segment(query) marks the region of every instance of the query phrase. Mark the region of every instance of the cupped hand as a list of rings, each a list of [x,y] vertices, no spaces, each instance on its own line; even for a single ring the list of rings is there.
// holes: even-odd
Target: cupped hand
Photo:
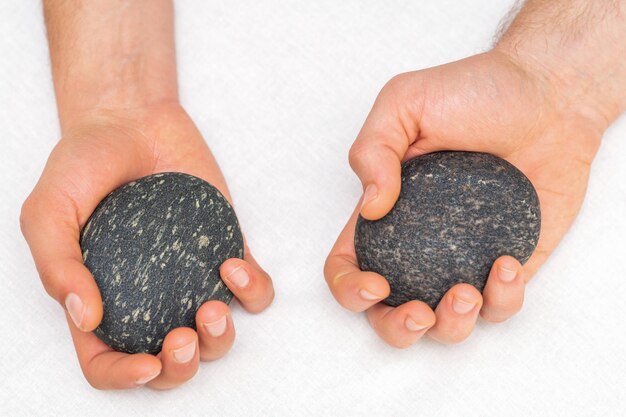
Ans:
[[[197,332],[190,328],[178,328],[168,332],[159,355],[121,353],[113,350],[91,332],[99,325],[103,314],[101,297],[97,286],[88,269],[83,265],[79,239],[80,231],[97,205],[109,192],[130,181],[153,173],[173,171],[184,172],[204,179],[219,189],[232,204],[226,184],[217,164],[196,127],[178,104],[166,104],[150,108],[118,111],[100,111],[74,119],[52,152],[41,177],[22,209],[21,225],[46,291],[64,307],[81,368],[89,384],[98,389],[122,389],[146,385],[158,389],[172,388],[188,380],[197,372],[199,361],[218,359],[227,353],[234,341],[235,333],[229,307],[218,300],[203,303],[196,315]],[[245,246],[243,259],[229,259],[220,266],[221,277],[246,310],[253,313],[260,312],[270,304],[274,295],[271,279],[256,262]]]
[[[384,86],[350,151],[350,164],[362,183],[365,192],[326,260],[325,276],[331,292],[342,306],[354,312],[366,311],[370,323],[381,338],[395,347],[409,347],[425,334],[443,343],[455,343],[464,340],[472,331],[479,314],[488,321],[499,322],[508,319],[522,308],[525,285],[553,251],[576,217],[585,194],[590,167],[608,122],[599,109],[583,106],[574,91],[562,91],[545,70],[522,64],[512,55],[499,50],[489,52],[438,67],[396,76]],[[468,284],[458,284],[448,291],[433,312],[424,302],[412,301],[394,308],[382,303],[390,291],[387,281],[379,274],[359,270],[354,247],[354,231],[358,213],[370,220],[380,219],[392,208],[400,192],[401,163],[419,155],[443,150],[488,152],[505,159],[525,173],[537,190],[542,211],[542,227],[537,248],[524,267],[512,257],[504,256],[495,261],[483,293]]]

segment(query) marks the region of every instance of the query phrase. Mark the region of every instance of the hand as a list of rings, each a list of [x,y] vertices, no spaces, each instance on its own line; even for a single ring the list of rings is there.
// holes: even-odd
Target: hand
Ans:
[[[117,187],[132,180],[154,173],[170,171],[185,172],[204,179],[218,188],[232,204],[231,198],[218,166],[196,127],[179,105],[167,104],[156,107],[119,111],[99,111],[72,122],[65,135],[52,152],[40,180],[23,206],[21,218],[22,231],[27,240],[46,291],[67,309],[67,319],[81,367],[86,378],[93,387],[101,389],[133,388],[144,384],[157,389],[173,388],[195,375],[200,360],[214,360],[224,356],[233,344],[235,333],[229,307],[220,301],[209,301],[202,305],[196,315],[197,332],[189,328],[175,328],[165,338],[162,350],[158,355],[121,353],[113,350],[92,333],[102,319],[102,303],[98,288],[89,271],[83,264],[79,241],[79,233],[100,200]],[[222,278],[246,310],[253,313],[260,312],[270,304],[274,295],[271,279],[258,265],[246,246],[244,250],[244,260],[230,259],[223,263],[220,270]]]
[[[522,308],[525,284],[550,255],[575,219],[584,197],[591,163],[599,146],[602,134],[608,123],[601,112],[575,104],[542,70],[520,65],[509,54],[496,50],[438,67],[396,76],[382,90],[350,151],[350,165],[363,183],[364,194],[330,253],[325,266],[325,276],[331,291],[341,305],[354,312],[367,311],[369,321],[380,337],[393,346],[406,348],[426,334],[444,344],[463,341],[471,332],[479,314],[488,321],[501,322],[511,317]],[[354,230],[358,213],[371,220],[382,218],[393,206],[400,192],[401,163],[417,156],[440,150],[454,150],[487,152],[505,159],[525,173],[537,190],[541,204],[542,228],[537,248],[524,267],[514,258],[504,256],[495,261],[483,294],[468,284],[458,284],[449,290],[433,312],[424,302],[415,301],[393,308],[380,302],[389,295],[389,284],[380,274],[359,271],[354,248]]]

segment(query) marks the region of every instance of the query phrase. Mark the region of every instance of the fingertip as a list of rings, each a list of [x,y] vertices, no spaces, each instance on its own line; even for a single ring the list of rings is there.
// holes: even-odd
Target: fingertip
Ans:
[[[59,260],[40,262],[38,269],[42,282],[47,293],[63,307],[70,317],[72,322],[80,331],[87,332],[94,330],[99,324],[103,316],[101,293],[91,273],[81,260],[69,258]]]
[[[243,259],[237,258],[229,258],[222,263],[220,267],[220,275],[223,277],[227,276],[233,272],[236,269],[242,266],[245,262]]]
[[[67,261],[64,265],[62,275],[59,268],[58,278],[60,282],[57,291],[56,289],[57,297],[61,294],[65,294],[61,300],[62,304],[76,327],[83,332],[90,332],[97,328],[101,321],[103,316],[103,309],[101,295],[98,287],[88,269],[83,265],[73,261]]]
[[[507,255],[503,255],[496,259],[495,263],[493,264],[497,264],[514,269],[519,269],[523,266],[521,264],[515,257]]]
[[[446,297],[446,304],[458,315],[466,315],[478,309],[482,306],[483,299],[481,294],[474,286],[464,283],[456,285],[449,291],[450,295]],[[437,309],[439,309],[438,305]]]
[[[247,264],[243,261],[239,262],[240,263],[230,262],[219,271],[222,279],[231,290],[236,294],[236,293],[246,289],[251,281],[251,271]]]
[[[77,345],[77,350],[82,371],[88,383],[94,388],[99,390],[120,389],[126,389],[139,387],[158,377],[162,369],[161,361],[156,357],[152,355],[140,353],[136,354],[130,354],[109,350],[105,350],[99,353],[91,355],[88,351],[80,351]]]
[[[477,288],[470,284],[466,283],[460,283],[455,285],[448,291],[444,297],[450,301],[455,298],[461,299],[467,302],[477,304],[482,303],[482,296],[480,292]]]
[[[196,314],[196,318],[202,322],[211,322],[219,319],[227,314],[231,313],[229,307],[226,303],[218,300],[211,300],[202,304],[198,310]]]
[[[405,321],[405,325],[408,330],[416,332],[424,331],[433,326],[436,322],[436,316],[433,310],[426,304],[420,301],[414,300],[405,304],[407,312],[407,317]]]
[[[134,365],[131,369],[132,377],[138,387],[146,384],[160,375],[162,368],[162,363],[156,356],[143,353],[139,353],[132,356],[136,358],[133,362]]]
[[[362,217],[368,220],[377,220],[383,217],[392,209],[396,202],[400,193],[400,186],[392,182],[382,187],[379,186],[374,183],[367,185],[362,198],[360,210],[360,213]]]
[[[97,328],[102,320],[103,314],[102,304],[101,301],[89,301],[83,302],[80,296],[74,293],[70,293],[65,297],[64,306],[73,324],[82,332],[91,332]]]
[[[274,290],[272,282],[268,274],[260,268],[256,262],[249,262],[241,259],[233,258],[224,262],[220,268],[220,274],[223,281],[238,299],[246,310],[251,313],[259,313],[268,307],[272,302],[274,298]]]
[[[198,335],[193,329],[185,327],[182,327],[171,330],[166,336],[163,342],[162,351],[156,356],[162,361],[162,368],[160,374],[148,383],[148,387],[159,390],[171,389],[185,382],[193,377],[197,373],[199,362],[199,348]]]
[[[229,307],[224,302],[213,300],[204,303],[197,312],[196,317],[196,326],[199,334],[204,334],[209,337],[215,338],[223,336],[228,329],[228,324],[230,313]]]
[[[253,276],[258,277],[261,282],[261,286],[264,300],[260,303],[265,305],[258,311],[262,311],[270,305],[271,305],[275,297],[275,291],[272,278],[259,264],[247,248],[244,255],[244,261],[250,266]]]
[[[187,345],[193,342],[197,342],[197,333],[192,328],[186,327],[180,327],[172,330],[167,334],[163,342],[162,354],[165,353],[171,353],[180,347]]]
[[[359,270],[336,276],[331,282],[331,291],[341,306],[353,312],[362,312],[388,297],[390,292],[390,287],[388,281],[383,277],[377,273]]]
[[[439,342],[446,344],[460,343],[470,335],[475,325],[483,300],[481,293],[474,287],[466,283],[462,283],[454,286],[446,293],[435,309],[436,319],[435,325],[428,331],[428,335]]]
[[[492,276],[494,275],[503,282],[509,283],[516,279],[520,274],[522,267],[521,263],[513,257],[509,256],[502,256],[495,261],[492,267]]]
[[[363,184],[363,195],[361,200],[360,215],[369,220],[376,220],[381,218],[389,212],[395,203],[400,193],[401,185],[401,161],[407,149],[407,143],[395,137],[380,136],[376,130],[364,127],[351,149],[349,155],[350,165]]]
[[[227,305],[218,301],[210,301],[203,304],[196,315],[196,323],[200,344],[200,358],[204,361],[209,361],[221,358],[228,352],[234,343],[235,335],[235,331],[230,311]]]
[[[425,303],[415,300],[406,303],[394,308],[381,303],[371,307],[368,311],[368,318],[370,323],[378,335],[387,343],[391,346],[401,349],[407,348],[415,343],[435,324],[436,320],[434,312]]]
[[[386,298],[389,296],[391,289],[388,281],[381,275],[377,273],[369,271],[362,271],[359,273],[361,282],[359,292],[364,299],[369,300],[381,300]]]
[[[160,354],[161,359],[172,368],[176,368],[192,364],[198,352],[198,336],[195,330],[188,327],[179,327],[169,332],[164,339],[162,350]]]
[[[499,323],[507,320],[521,310],[524,300],[525,282],[522,265],[515,258],[508,256],[504,256],[497,259],[493,265],[488,279],[483,292],[484,302],[480,312],[481,316],[486,320],[493,323]]]

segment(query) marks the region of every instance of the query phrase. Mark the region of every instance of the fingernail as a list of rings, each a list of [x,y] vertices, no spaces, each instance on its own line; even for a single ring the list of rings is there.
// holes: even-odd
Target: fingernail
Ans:
[[[196,343],[195,341],[191,343],[173,351],[173,356],[175,361],[179,363],[186,363],[192,360],[194,356],[196,348]]]
[[[461,315],[469,313],[476,305],[476,303],[474,302],[468,302],[461,299],[455,296],[453,299],[452,305],[453,309],[457,314],[461,314]]]
[[[211,323],[202,323],[207,333],[213,337],[220,337],[225,333],[227,325],[227,320],[225,315],[219,319]]]
[[[407,317],[405,321],[405,325],[407,329],[414,332],[418,332],[423,330],[429,327],[428,325],[419,324],[411,318]]]
[[[72,320],[76,326],[80,329],[83,320],[85,307],[83,303],[79,296],[73,293],[69,293],[65,299],[65,306]]]
[[[500,267],[498,277],[504,282],[510,282],[514,280],[517,274],[517,272],[503,267]]]
[[[232,283],[236,286],[240,288],[244,288],[249,282],[249,277],[247,273],[244,268],[240,266],[235,269],[229,274],[226,277],[227,280]]]
[[[143,385],[147,383],[155,378],[160,374],[160,370],[152,374],[138,379],[134,382],[138,385]]]
[[[363,289],[362,288],[359,292],[360,296],[364,299],[368,301],[372,301],[382,299],[383,297],[377,295],[367,290]]]
[[[367,186],[363,195],[361,210],[367,204],[378,197],[378,190],[376,185],[375,184],[371,184]]]

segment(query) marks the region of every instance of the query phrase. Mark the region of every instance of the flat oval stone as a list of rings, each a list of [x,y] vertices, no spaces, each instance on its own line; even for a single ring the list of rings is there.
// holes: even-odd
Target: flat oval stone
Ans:
[[[420,300],[435,308],[447,290],[457,283],[468,283],[483,291],[492,263],[500,256],[511,255],[524,264],[532,254],[537,244],[540,230],[540,210],[538,197],[532,184],[523,173],[506,161],[491,154],[466,152],[437,152],[418,157],[403,164],[400,196],[392,210],[380,220],[370,221],[358,216],[355,234],[355,248],[360,270],[377,272],[389,281],[391,292],[385,303],[394,307],[412,300]]]
[[[218,300],[229,303],[233,295],[220,278],[219,267],[226,259],[243,256],[243,239],[234,210],[218,190],[202,179],[182,173],[158,173],[129,183],[113,191],[97,207],[82,230],[80,241],[84,263],[93,275],[102,295],[104,313],[102,321],[94,333],[115,350],[131,353],[144,352],[154,354],[160,352],[165,335],[172,329],[183,326],[195,328],[195,312],[207,300]]]

